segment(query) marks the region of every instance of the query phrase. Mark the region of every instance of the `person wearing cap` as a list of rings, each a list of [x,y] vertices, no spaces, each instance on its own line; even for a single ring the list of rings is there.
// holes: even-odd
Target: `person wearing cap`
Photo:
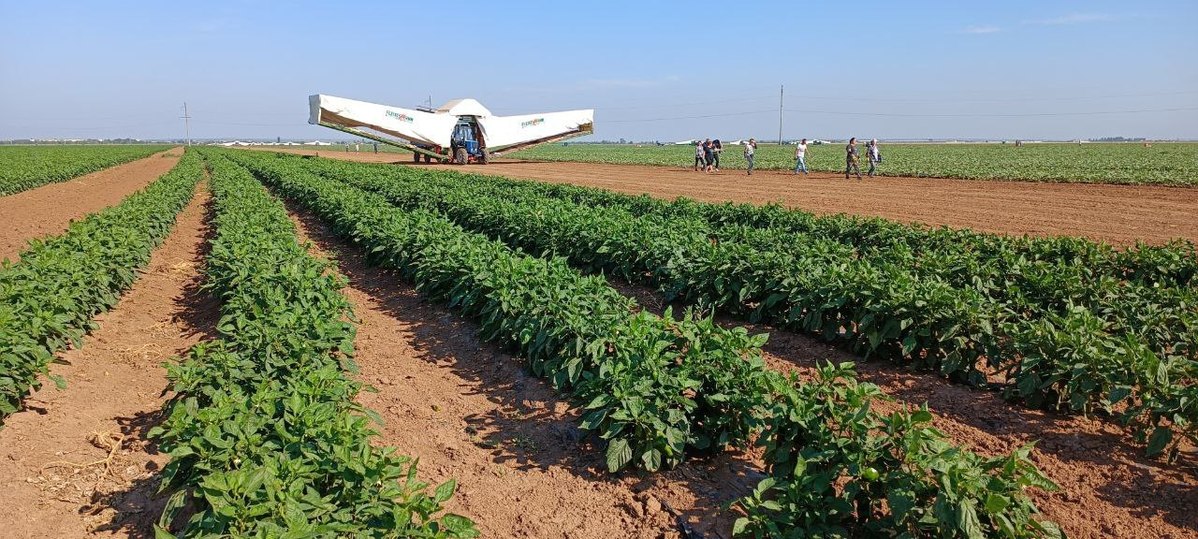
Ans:
[[[797,175],[801,170],[804,175],[809,175],[805,161],[805,153],[807,149],[807,139],[803,138],[796,146],[795,155],[796,165],[793,173]]]
[[[745,144],[744,151],[744,157],[747,163],[747,175],[751,175],[755,164],[755,152],[757,144],[754,138],[750,138],[748,142]]]
[[[870,141],[867,145],[867,156],[869,160],[869,167],[867,175],[871,177],[875,176],[877,169],[877,164],[881,163],[882,159],[876,138]]]

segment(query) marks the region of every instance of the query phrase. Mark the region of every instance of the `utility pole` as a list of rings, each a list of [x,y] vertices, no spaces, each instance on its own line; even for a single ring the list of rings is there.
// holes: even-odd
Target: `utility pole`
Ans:
[[[782,146],[783,140],[783,113],[784,91],[784,86],[780,84],[780,92],[779,115],[779,123],[778,144]]]
[[[183,116],[180,117],[185,120],[186,145],[191,146],[190,132],[189,127],[189,121],[191,118],[188,112],[187,104],[185,101],[183,104]]]

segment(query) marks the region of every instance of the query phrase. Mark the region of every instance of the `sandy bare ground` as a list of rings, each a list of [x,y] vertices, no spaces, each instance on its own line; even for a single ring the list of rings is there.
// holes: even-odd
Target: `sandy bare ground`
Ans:
[[[1061,235],[1080,236],[1126,246],[1139,241],[1162,243],[1178,237],[1198,242],[1198,189],[1194,188],[885,177],[845,181],[841,175],[821,173],[798,177],[782,171],[757,171],[751,177],[738,170],[707,174],[686,168],[568,163],[551,163],[501,160],[489,166],[422,164],[417,166],[597,187],[633,194],[645,193],[662,198],[685,196],[705,201],[776,202],[821,214],[844,213],[1018,235]],[[276,149],[272,150],[365,162],[390,162],[412,165],[407,155]]]
[[[26,247],[29,240],[65,231],[71,222],[118,203],[129,195],[149,184],[174,167],[182,153],[182,148],[174,148],[151,156],[81,176],[65,182],[53,183],[0,198],[0,258],[16,260]]]
[[[162,500],[153,497],[158,487],[157,474],[166,460],[145,437],[146,430],[156,423],[168,383],[161,363],[211,335],[218,312],[216,302],[198,289],[208,231],[207,187],[202,184],[188,207],[180,214],[174,230],[154,253],[142,276],[112,310],[96,318],[101,327],[85,338],[83,347],[60,354],[69,364],[52,366],[51,371],[66,378],[69,387],[59,391],[51,382],[26,399],[27,410],[11,415],[0,433],[0,513],[0,536],[25,538],[111,536],[153,537],[152,525],[160,513]],[[151,158],[151,169],[174,159]]]
[[[378,388],[378,393],[362,392],[360,402],[380,413],[386,422],[376,442],[420,459],[420,479],[437,483],[455,477],[460,488],[447,509],[474,519],[485,537],[680,538],[686,525],[713,537],[728,537],[732,516],[718,507],[721,502],[741,495],[759,480],[746,455],[723,456],[709,461],[690,463],[667,473],[651,474],[626,473],[614,477],[604,471],[603,452],[584,439],[577,427],[577,411],[556,397],[551,387],[528,374],[521,362],[491,344],[479,342],[476,325],[444,307],[424,301],[413,288],[388,271],[366,265],[361,250],[336,238],[319,220],[291,206],[303,236],[315,241],[314,252],[333,255],[350,284],[346,290],[359,320],[355,353],[363,381]]]

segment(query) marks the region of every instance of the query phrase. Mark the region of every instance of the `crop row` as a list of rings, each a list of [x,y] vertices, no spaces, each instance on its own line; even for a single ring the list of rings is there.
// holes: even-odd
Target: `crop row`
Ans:
[[[39,376],[47,373],[55,354],[70,345],[81,346],[83,336],[94,327],[92,317],[113,307],[138,276],[137,270],[149,262],[151,250],[160,243],[171,229],[178,213],[191,199],[202,172],[199,159],[188,152],[173,169],[144,189],[126,198],[122,203],[72,223],[65,233],[48,239],[34,241],[15,264],[7,260],[0,264],[0,420],[19,409],[23,397],[31,390],[40,387]],[[50,376],[61,387],[66,384],[60,377]]]
[[[1029,144],[1019,147],[1009,144],[923,144],[891,143],[884,141],[880,147],[885,161],[878,167],[881,174],[894,176],[996,180],[1130,184],[1191,185],[1198,184],[1198,143],[1153,143],[1148,147],[1138,144],[1103,143],[1099,144]],[[646,145],[582,144],[570,143],[540,146],[511,154],[515,158],[536,160],[687,167],[693,163],[694,145]],[[808,145],[807,163],[810,170],[843,174],[845,164],[845,141],[823,145]],[[794,168],[794,145],[761,144],[756,150],[755,168],[790,171]],[[742,146],[725,144],[721,165],[725,169],[745,169]],[[864,139],[859,139],[858,149],[865,164]]]
[[[136,145],[102,146],[77,145],[73,146],[0,146],[0,196],[11,194],[54,182],[58,182],[134,160],[165,150],[168,146],[156,145]]]
[[[528,257],[481,235],[468,233],[437,214],[422,211],[404,212],[389,206],[383,197],[353,189],[298,169],[278,169],[244,154],[235,154],[237,159],[274,187],[316,212],[373,254],[379,263],[401,270],[425,294],[444,301],[481,321],[483,337],[517,349],[527,359],[534,374],[547,378],[557,389],[587,405],[580,425],[607,441],[606,461],[611,472],[630,465],[653,471],[680,463],[688,451],[718,452],[730,444],[745,445],[766,402],[760,349],[765,337],[717,327],[710,319],[659,317],[643,311],[599,277],[583,277],[560,260]]]
[[[156,537],[170,537],[183,511],[191,514],[180,534],[189,537],[477,537],[472,521],[453,514],[437,515],[456,487],[452,479],[428,494],[427,485],[417,480],[415,461],[370,444],[372,413],[353,401],[362,384],[348,379],[342,370],[355,371],[351,358],[354,332],[349,301],[339,292],[345,281],[300,246],[285,209],[246,171],[218,156],[209,155],[216,232],[207,261],[207,287],[222,299],[218,339],[193,347],[179,363],[167,366],[174,396],[165,406],[165,420],[150,431],[171,459],[162,472],[162,488],[175,491],[160,517]]]
[[[810,383],[762,370],[757,338],[749,338],[740,330],[720,330],[707,319],[675,321],[635,311],[633,302],[614,293],[599,277],[585,277],[566,268],[559,259],[528,257],[499,243],[464,231],[438,215],[419,209],[404,211],[388,205],[384,198],[310,173],[302,164],[263,154],[228,154],[373,254],[378,263],[398,269],[424,292],[482,320],[482,335],[517,348],[535,371],[586,405],[582,426],[605,437],[610,470],[631,460],[647,470],[681,461],[681,451],[659,461],[639,444],[685,438],[682,451],[709,451],[725,444],[742,446],[760,429],[771,473],[752,496],[737,503],[747,516],[737,520],[735,533],[748,535],[877,533],[971,537],[984,533],[1012,537],[1049,537],[1059,535],[1053,524],[1036,520],[1037,511],[1024,492],[1025,487],[1055,488],[1027,459],[1027,447],[1005,457],[984,458],[952,446],[941,433],[927,425],[932,415],[925,409],[882,415],[870,406],[883,397],[875,386],[857,383],[850,365],[825,366]]]
[[[565,255],[575,266],[657,284],[670,300],[679,298],[848,344],[856,351],[937,369],[949,376],[983,386],[995,373],[1006,394],[1031,406],[1088,412],[1097,409],[1118,413],[1153,455],[1164,451],[1172,458],[1182,438],[1198,439],[1194,356],[1198,317],[1193,289],[1148,286],[1113,279],[1086,281],[1066,271],[1059,275],[1040,268],[1040,283],[1023,274],[1012,278],[1017,284],[965,286],[931,272],[912,271],[908,258],[857,257],[842,244],[799,236],[786,231],[729,226],[713,229],[706,220],[645,213],[638,216],[618,207],[592,207],[530,193],[493,198],[460,175],[325,163],[314,166],[327,175],[381,193],[398,206],[439,210],[463,226],[533,252]]]

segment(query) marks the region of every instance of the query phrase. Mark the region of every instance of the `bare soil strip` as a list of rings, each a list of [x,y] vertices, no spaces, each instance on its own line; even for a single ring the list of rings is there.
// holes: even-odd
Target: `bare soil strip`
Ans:
[[[738,170],[707,174],[686,168],[502,160],[486,166],[423,164],[419,166],[542,181],[592,186],[633,194],[645,194],[668,199],[685,196],[704,201],[719,202],[729,201],[759,203],[776,202],[820,214],[844,213],[1007,234],[1043,236],[1058,235],[1079,236],[1120,245],[1132,245],[1138,241],[1159,244],[1178,237],[1198,242],[1198,188],[1112,185],[884,177],[862,180],[844,180],[841,175],[825,173],[797,176],[781,171],[757,171],[751,177]],[[407,155],[273,149],[279,151],[355,161],[412,164]]]
[[[813,338],[762,325],[749,324],[722,317],[721,325],[747,327],[751,333],[770,333],[770,340],[763,349],[768,367],[778,371],[810,374],[817,362],[856,362],[860,380],[877,384],[897,402],[879,408],[894,409],[901,405],[927,403],[935,418],[933,424],[960,445],[987,456],[1005,454],[1025,444],[1039,440],[1030,458],[1062,488],[1058,493],[1035,493],[1034,500],[1049,518],[1059,523],[1071,538],[1179,538],[1198,535],[1198,473],[1198,456],[1191,453],[1180,466],[1170,466],[1142,457],[1142,448],[1127,443],[1125,434],[1114,425],[1094,418],[1047,413],[1015,406],[1004,401],[998,393],[981,391],[950,383],[930,373],[913,373],[887,362],[868,362]],[[666,306],[650,288],[613,282],[621,292],[634,298],[653,312],[662,313]],[[682,305],[674,305],[676,313],[682,313]]]
[[[351,284],[345,291],[353,303],[358,322],[356,360],[361,369],[361,379],[379,390],[360,394],[359,401],[383,415],[385,423],[376,442],[420,459],[419,478],[433,483],[455,478],[460,488],[447,509],[474,519],[485,537],[681,538],[684,527],[703,533],[705,538],[727,537],[733,518],[718,505],[743,494],[759,480],[748,455],[724,455],[710,460],[689,463],[667,473],[609,475],[604,469],[602,449],[594,447],[576,427],[578,411],[557,398],[551,387],[527,373],[521,362],[492,344],[479,342],[477,326],[441,305],[427,303],[394,273],[367,265],[360,249],[335,237],[319,220],[290,206],[302,236],[315,242],[314,253],[332,255]]]
[[[174,167],[183,151],[181,147],[151,155],[151,156],[81,176],[65,182],[53,183],[0,198],[0,260],[7,258],[15,261],[26,247],[29,240],[65,231],[71,222],[118,203],[129,195],[152,182]]]
[[[208,236],[209,210],[207,184],[201,183],[196,196],[180,215],[172,232],[153,254],[141,277],[112,310],[97,317],[100,328],[86,337],[82,347],[60,354],[69,364],[51,366],[53,372],[66,378],[69,387],[58,391],[52,382],[26,399],[27,409],[8,417],[0,437],[0,534],[9,537],[57,537],[120,536],[153,537],[152,525],[157,519],[164,501],[155,498],[158,471],[166,460],[145,437],[146,431],[156,423],[168,384],[161,363],[212,334],[219,311],[215,300],[198,289]],[[176,159],[148,158],[139,172],[122,176],[117,182],[139,174],[160,176]]]

